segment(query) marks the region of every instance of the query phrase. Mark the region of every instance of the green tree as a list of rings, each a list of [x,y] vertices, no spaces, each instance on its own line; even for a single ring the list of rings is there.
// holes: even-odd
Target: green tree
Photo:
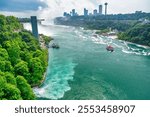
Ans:
[[[20,90],[18,88],[17,89],[15,85],[9,84],[5,84],[3,91],[4,92],[3,99],[13,100],[17,100],[22,99],[20,94],[21,94]]]
[[[16,85],[16,79],[13,74],[9,72],[5,72],[5,76],[7,83],[14,85]]]
[[[9,57],[6,49],[2,48],[0,48],[0,60],[8,60]]]
[[[5,70],[5,61],[0,61],[0,69],[3,73]]]
[[[23,28],[22,24],[20,24],[17,18],[13,16],[8,16],[6,17],[7,25],[8,25],[10,30],[15,30],[22,29]]]
[[[13,66],[12,66],[10,61],[5,61],[5,73],[7,71],[13,73],[14,70]]]
[[[18,19],[12,16],[8,16],[6,17],[2,15],[0,15],[0,99],[35,99],[34,93],[33,92],[31,88],[31,86],[39,85],[40,83],[47,66],[48,51],[40,48],[38,41],[32,34],[31,32],[24,30],[23,29],[22,24],[19,23]],[[48,43],[49,39],[45,36],[46,43]]]
[[[2,31],[4,32],[0,32],[0,44],[3,44],[3,42],[13,39],[11,37],[11,32],[6,32]]]
[[[120,33],[118,36],[119,39],[128,41],[133,42],[139,44],[150,46],[150,31],[149,33],[150,29],[150,24],[143,24],[139,23],[137,24],[133,27],[124,32]]]
[[[0,61],[0,70],[4,72],[9,71],[9,72],[13,72],[13,68],[10,61]]]
[[[20,48],[18,44],[16,43],[18,42],[12,41],[11,40],[10,44],[11,42],[10,47],[7,48],[8,53],[9,55],[9,59],[14,67],[15,63],[16,65],[19,59],[20,61]],[[8,45],[8,44],[7,43],[7,45]]]
[[[32,58],[31,62],[30,63],[30,67],[29,65],[30,69],[30,72],[32,77],[31,78],[29,81],[31,85],[32,83],[33,87],[35,85],[40,84],[41,81],[43,77],[43,74],[44,70],[41,64],[41,60],[40,59],[36,57],[37,58]]]
[[[1,100],[6,99],[11,100],[9,99],[14,100],[21,99],[20,91],[16,86],[9,83],[7,83],[7,78],[12,76],[9,76],[11,75],[7,73],[5,74],[4,72],[0,72],[0,98]],[[15,80],[14,83],[13,81],[11,81],[15,84]]]
[[[30,63],[30,62],[32,58],[32,52],[31,52],[27,50],[25,51],[26,50],[22,51],[21,51],[20,55],[22,60],[28,62],[26,63]]]
[[[27,79],[29,83],[29,79],[30,75],[28,67],[28,63],[24,61],[20,61],[19,63],[14,66],[15,75],[17,76],[18,75],[24,76],[26,80]]]
[[[6,83],[7,83],[3,72],[0,71],[0,98],[2,101],[4,93],[3,89],[4,89]]]
[[[0,15],[0,33],[2,31],[6,31],[7,30],[6,23],[7,22],[5,16],[4,15]]]
[[[31,87],[24,78],[25,77],[19,76],[17,76],[16,79],[17,83],[17,87],[20,89],[22,98],[25,100],[31,100],[35,99],[35,96],[31,88]]]

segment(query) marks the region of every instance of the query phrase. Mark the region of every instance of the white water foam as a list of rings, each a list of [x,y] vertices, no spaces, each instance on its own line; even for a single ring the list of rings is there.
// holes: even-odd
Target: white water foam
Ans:
[[[34,88],[34,91],[37,97],[41,98],[54,99],[58,99],[63,97],[65,92],[70,90],[71,89],[68,83],[69,80],[73,80],[73,76],[75,72],[74,71],[74,67],[77,65],[70,60],[68,60],[65,62],[60,64],[60,63],[59,59],[53,59],[50,65],[50,68],[48,72],[47,77],[42,87],[40,88]]]
[[[75,28],[74,33],[80,38],[78,39],[87,40],[88,37],[89,36],[84,34],[84,31],[81,27],[80,29],[76,29]]]
[[[99,36],[101,37],[95,37],[91,36],[92,41],[97,44],[107,45],[111,44],[113,47],[121,49],[121,51],[127,54],[134,54],[138,55],[149,56],[150,54],[150,48],[145,46],[131,43],[123,41],[117,41],[113,39],[104,37]],[[129,44],[131,44],[135,46],[134,48],[129,46]]]
[[[148,47],[136,44],[128,42],[124,42],[124,45],[126,45],[122,48],[122,52],[129,54],[134,54],[138,55],[149,56],[150,50]],[[132,47],[133,45],[135,47]],[[131,44],[132,46],[130,46]]]

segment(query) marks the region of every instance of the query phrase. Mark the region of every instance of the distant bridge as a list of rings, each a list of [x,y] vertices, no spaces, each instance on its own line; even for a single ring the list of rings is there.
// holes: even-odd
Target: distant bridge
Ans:
[[[19,22],[24,23],[30,23],[31,22],[31,18],[18,18]],[[41,24],[42,21],[45,21],[45,19],[37,19],[37,22]]]

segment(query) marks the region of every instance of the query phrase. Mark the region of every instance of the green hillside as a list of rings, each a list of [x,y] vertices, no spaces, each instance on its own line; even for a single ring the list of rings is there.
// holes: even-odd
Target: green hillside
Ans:
[[[126,31],[119,34],[118,37],[119,39],[132,42],[135,43],[144,45],[149,46],[150,46],[150,24],[146,24],[138,23],[138,24],[130,28]]]
[[[40,48],[38,41],[33,36],[30,32],[23,29],[23,27],[15,17],[11,16],[7,16],[0,15],[0,99],[3,100],[16,100],[20,99],[29,100],[35,99],[35,96],[31,87],[39,85],[43,79],[43,75],[46,70],[47,65],[48,53],[47,49],[44,49]]]

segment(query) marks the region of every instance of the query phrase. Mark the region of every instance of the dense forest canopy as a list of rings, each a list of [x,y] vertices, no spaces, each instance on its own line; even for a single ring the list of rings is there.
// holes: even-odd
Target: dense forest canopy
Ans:
[[[119,39],[132,42],[135,43],[144,45],[149,46],[150,46],[150,24],[144,24],[140,23],[128,29],[127,31],[119,33],[118,36]]]
[[[24,99],[26,100],[31,99],[35,99],[35,96],[33,92],[31,87],[36,86],[40,84],[43,77],[44,72],[46,71],[48,55],[47,49],[44,49],[40,48],[39,44],[36,38],[34,38],[31,32],[24,30],[22,24],[19,23],[18,19],[12,16],[8,16],[0,15],[0,99],[3,100],[10,100]]]

